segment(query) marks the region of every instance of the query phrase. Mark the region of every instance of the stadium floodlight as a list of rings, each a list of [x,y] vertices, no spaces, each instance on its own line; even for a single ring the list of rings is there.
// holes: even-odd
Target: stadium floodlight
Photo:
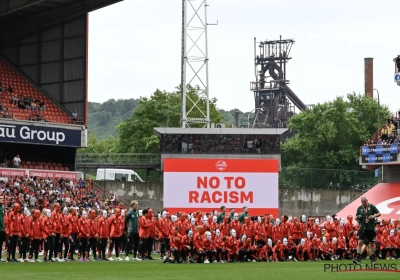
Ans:
[[[182,128],[190,127],[190,124],[204,124],[204,127],[210,128],[209,88],[208,64],[209,60],[208,55],[207,26],[212,24],[207,23],[207,9],[208,5],[206,0],[182,0],[182,31],[181,62],[181,111],[180,122]],[[199,89],[199,98],[187,95],[188,85]]]

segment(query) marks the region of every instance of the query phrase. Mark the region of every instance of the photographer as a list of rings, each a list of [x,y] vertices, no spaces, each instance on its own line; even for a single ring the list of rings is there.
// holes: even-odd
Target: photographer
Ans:
[[[377,259],[375,255],[374,243],[375,239],[375,218],[381,216],[378,209],[373,205],[368,203],[368,199],[365,197],[361,197],[361,203],[362,205],[357,208],[356,219],[359,224],[359,229],[357,233],[358,240],[357,255],[353,261],[353,263],[358,264],[361,262],[361,257],[364,249],[368,246],[368,251],[371,264],[373,264]]]

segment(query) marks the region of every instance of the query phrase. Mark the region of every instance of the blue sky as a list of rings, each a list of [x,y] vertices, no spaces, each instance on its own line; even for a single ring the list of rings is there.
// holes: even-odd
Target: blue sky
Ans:
[[[342,0],[331,1],[297,0],[208,0],[208,23],[220,22],[218,26],[210,26],[208,31],[210,96],[218,98],[218,106],[223,109],[232,109],[237,108],[243,111],[250,111],[254,106],[253,96],[250,90],[250,82],[255,80],[253,64],[254,60],[253,39],[279,39],[279,35],[296,41],[291,51],[292,60],[288,63],[287,74],[292,89],[305,104],[313,104],[330,100],[350,92],[364,93],[364,57],[374,57],[374,87],[379,90],[381,103],[389,105],[392,112],[400,108],[400,87],[393,82],[394,66],[392,59],[400,53],[400,47],[397,23],[398,17],[398,1]],[[181,31],[181,10],[182,2],[178,0],[127,0],[91,13],[89,19],[89,101],[102,102],[112,98],[118,99],[133,98],[151,95],[156,89],[171,90],[180,83]]]

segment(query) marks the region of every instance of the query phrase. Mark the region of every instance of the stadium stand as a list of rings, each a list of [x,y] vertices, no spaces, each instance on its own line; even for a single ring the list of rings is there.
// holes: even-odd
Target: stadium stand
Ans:
[[[0,57],[0,85],[3,89],[0,93],[0,117],[5,118],[11,118],[17,120],[26,120],[59,123],[68,124],[83,123],[79,118],[77,121],[72,120],[72,116],[67,115],[64,111],[38,91],[36,87],[32,84],[19,73],[9,64],[5,60]]]

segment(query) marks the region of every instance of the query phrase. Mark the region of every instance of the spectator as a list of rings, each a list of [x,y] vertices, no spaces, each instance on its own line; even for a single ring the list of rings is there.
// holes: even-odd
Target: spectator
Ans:
[[[76,109],[72,114],[72,119],[73,121],[77,121],[79,116],[78,115],[76,111]]]
[[[21,162],[21,160],[18,154],[17,154],[15,158],[14,156],[13,163],[14,163],[13,167],[15,168],[19,168],[19,166]]]
[[[45,111],[46,110],[46,106],[44,101],[41,101],[39,104],[40,110]]]
[[[13,88],[9,85],[7,89],[7,90],[9,93],[13,93],[14,92]]]
[[[3,88],[1,81],[0,83],[0,92],[4,92],[4,86]]]

